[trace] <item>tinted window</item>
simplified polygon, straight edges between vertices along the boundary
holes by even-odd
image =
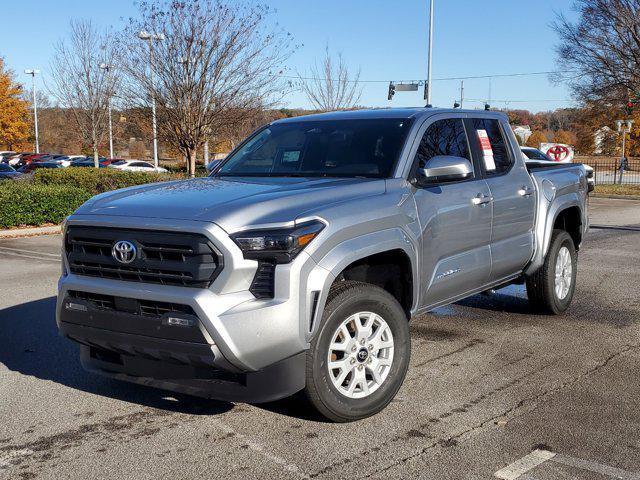
[[[227,159],[215,175],[224,176],[303,176],[307,177],[330,176],[346,177],[357,176],[383,178],[389,177],[392,173],[404,144],[411,123],[410,119],[355,119],[353,120],[299,121],[273,124],[259,132],[235,153]]]
[[[0,172],[13,172],[14,170],[11,166],[1,163],[0,164]]]
[[[522,151],[528,159],[539,160],[545,160],[550,161],[551,159],[542,152],[540,150],[534,149],[523,149]]]
[[[513,162],[510,153],[498,121],[493,119],[472,119],[473,132],[470,136],[473,138],[480,153],[480,163],[483,165],[487,175],[498,175],[509,170]]]
[[[437,121],[430,125],[424,135],[419,146],[416,156],[419,167],[424,167],[429,159],[435,156],[441,155],[456,156],[465,158],[471,161],[467,139],[464,128],[463,123],[461,119],[447,119]]]
[[[125,160],[120,160],[118,161],[112,162],[111,165],[117,165],[115,166],[122,165],[123,165],[127,163]]]

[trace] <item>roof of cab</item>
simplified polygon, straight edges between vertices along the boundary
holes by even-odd
[[[505,115],[500,112],[480,110],[467,110],[447,108],[415,107],[409,108],[378,108],[340,111],[312,114],[281,119],[272,122],[272,124],[277,124],[304,121],[320,121],[343,120],[368,119],[404,119],[435,115],[445,113],[464,113],[476,115],[482,115],[493,114],[494,118],[496,114]]]

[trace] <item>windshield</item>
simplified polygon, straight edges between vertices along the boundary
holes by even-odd
[[[397,161],[411,124],[411,119],[359,119],[354,120],[320,121],[304,121],[271,125],[257,133],[235,153],[227,158],[215,175],[220,176],[266,176],[279,177],[286,176],[319,177],[325,176],[386,178],[390,176]]]
[[[551,159],[545,155],[542,151],[535,149],[522,149],[523,153],[525,154],[527,158],[534,160],[544,160],[551,161]]]

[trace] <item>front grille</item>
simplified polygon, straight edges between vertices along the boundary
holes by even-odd
[[[188,315],[196,316],[194,310],[188,305],[148,300],[140,300],[93,293],[80,291],[69,291],[68,295],[70,298],[83,300],[91,303],[92,306],[100,310],[115,311],[137,315],[159,318],[168,313],[180,313]]]
[[[82,275],[129,281],[200,288],[207,288],[216,277],[222,267],[222,256],[212,243],[204,235],[192,233],[160,232],[156,231],[99,227],[68,226],[65,240],[65,248],[71,273]],[[112,255],[113,245],[120,240],[126,240],[136,247],[137,255],[130,264],[121,264]]]
[[[203,332],[198,316],[191,306],[182,304],[149,300],[141,300],[133,298],[107,295],[74,290],[67,292],[61,316],[61,322],[70,323],[84,327],[98,329],[102,332],[109,332],[137,336],[158,338],[181,342],[189,342],[201,344],[208,344]],[[181,323],[169,322],[180,318]]]

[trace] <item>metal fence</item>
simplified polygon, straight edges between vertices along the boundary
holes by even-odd
[[[637,162],[631,162],[622,169],[620,160],[614,160],[616,161],[603,162],[601,161],[593,165],[591,165],[594,170],[595,184],[622,184],[629,185],[640,184],[640,164]]]

